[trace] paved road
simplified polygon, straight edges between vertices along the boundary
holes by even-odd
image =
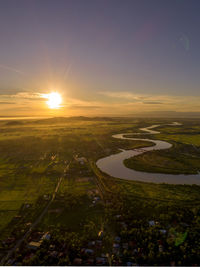
[[[5,264],[12,255],[14,252],[30,234],[35,227],[41,220],[44,216],[48,210],[49,207],[55,198],[56,194],[57,193],[63,178],[63,176],[59,178],[58,182],[50,200],[47,205],[37,219],[35,220],[27,231],[22,238],[18,240],[14,247],[10,249],[5,257],[1,260],[0,265],[5,265]],[[64,172],[65,173],[68,168],[69,168],[70,162],[65,169]]]

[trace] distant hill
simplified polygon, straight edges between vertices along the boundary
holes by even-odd
[[[63,123],[73,121],[71,122],[76,121],[108,121],[112,120],[112,118],[106,117],[88,117],[80,116],[77,116],[73,117],[58,117],[43,119],[38,120],[34,121],[34,123],[45,124],[50,124]]]
[[[5,123],[6,126],[15,126],[24,125],[24,122],[23,121],[13,120],[15,121],[10,121]]]
[[[153,112],[139,112],[134,114],[130,114],[129,116],[134,117],[157,118],[200,118],[200,112],[185,112],[167,111],[155,111]]]

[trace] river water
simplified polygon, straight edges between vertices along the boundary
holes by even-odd
[[[154,145],[149,147],[145,147],[140,149],[128,150],[123,150],[122,148],[120,153],[114,154],[100,159],[96,162],[97,166],[102,172],[106,173],[111,176],[127,180],[132,180],[146,182],[160,183],[179,184],[196,184],[200,185],[200,174],[191,175],[177,174],[148,173],[147,172],[137,171],[128,168],[124,165],[123,161],[126,159],[154,150],[161,150],[170,148],[172,145],[166,141],[156,140],[126,137],[132,133],[123,133],[121,134],[116,134],[111,137],[119,139],[135,140],[148,141],[154,143]],[[153,129],[161,125],[151,125],[153,126],[139,129],[145,132],[141,135],[147,134],[145,135],[152,134],[157,134],[160,132],[153,130]],[[168,125],[175,126],[182,125],[177,122]],[[140,132],[135,134],[140,135]]]

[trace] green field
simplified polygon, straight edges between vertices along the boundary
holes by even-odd
[[[164,140],[172,144],[174,146],[168,150],[152,151],[148,152],[133,158],[127,159],[123,162],[127,167],[138,171],[142,171],[156,173],[182,174],[197,174],[200,169],[200,147],[199,149],[200,141],[200,126],[186,122],[185,125],[178,126],[162,126],[157,129],[160,131],[160,134],[152,135],[151,138],[153,139]]]

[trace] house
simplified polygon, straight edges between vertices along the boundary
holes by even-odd
[[[41,242],[38,242],[33,241],[29,242],[29,244],[27,246],[29,249],[36,250],[41,246]]]
[[[85,251],[85,254],[93,255],[94,254],[94,250],[90,249],[85,249],[84,253]]]
[[[167,233],[167,230],[163,229],[162,230],[161,228],[160,233],[165,234]]]
[[[49,233],[50,232],[46,232],[42,237],[41,240],[50,240],[51,236]]]

